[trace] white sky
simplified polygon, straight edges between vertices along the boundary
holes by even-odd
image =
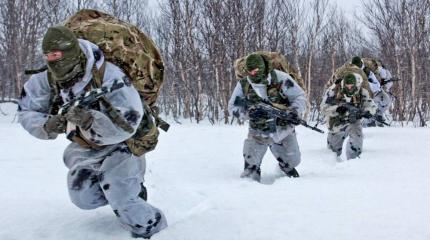
[[[361,4],[361,1],[359,0],[328,0],[331,2],[336,3],[339,8],[343,9],[346,13],[350,13],[350,17],[352,17],[354,13],[355,10],[357,10],[361,9],[359,5]],[[149,5],[153,8],[157,8],[158,6],[158,2],[161,0],[148,0]]]
[[[349,18],[353,17],[354,13],[354,12],[361,11],[361,6],[360,8],[361,1],[359,0],[329,0],[330,2],[335,3],[336,3],[339,8],[344,10],[346,12],[344,13],[349,13]]]

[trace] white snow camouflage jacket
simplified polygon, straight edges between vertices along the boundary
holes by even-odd
[[[139,125],[144,113],[141,100],[137,91],[131,84],[122,70],[110,62],[106,62],[102,86],[111,86],[115,80],[119,83],[123,82],[125,86],[106,95],[106,99],[111,103],[114,108],[118,110],[134,130],[133,132],[127,132],[112,122],[106,114],[105,109],[101,106],[100,111],[92,109],[90,110],[94,120],[90,128],[85,131],[81,129],[82,135],[88,140],[98,145],[110,145],[120,143],[132,137]],[[32,135],[41,139],[55,139],[58,134],[48,133],[44,130],[43,126],[49,117],[50,101],[51,97],[51,89],[48,82],[47,71],[45,71],[34,75],[25,83],[19,105],[19,121],[24,128]],[[101,67],[104,61],[103,52],[94,44],[85,40],[79,39],[79,44],[87,59],[85,74],[82,80],[73,85],[70,89],[65,90],[61,90],[61,96],[64,103],[69,102],[71,97],[80,95],[84,89],[92,80],[92,67],[95,61],[94,52],[98,52],[101,56],[96,63],[97,68]]]
[[[339,87],[335,84],[333,84],[324,93],[320,107],[321,111],[325,115],[327,123],[329,123],[331,118],[338,117],[339,113],[336,110],[340,103],[347,102],[351,102],[351,99],[344,96],[342,102],[338,102],[336,98],[338,93],[336,89]],[[362,77],[358,74],[354,74],[357,80],[358,78],[356,85],[359,90],[361,98],[361,110],[370,112],[372,115],[376,113],[377,107],[376,105],[370,96],[369,92],[361,86],[363,81]],[[337,126],[330,130],[337,131],[343,126]]]
[[[281,93],[284,98],[287,98],[290,104],[290,107],[296,109],[300,117],[306,110],[307,100],[305,92],[289,74],[278,70],[274,70],[277,76],[277,80],[282,82]],[[240,83],[238,82],[230,98],[228,105],[229,112],[231,115],[237,110],[240,114],[242,119],[248,118],[247,114],[243,107],[235,106],[234,103],[236,97],[244,97],[244,92]],[[277,131],[273,134],[269,135],[275,142],[279,142],[283,139],[294,130],[294,125],[289,125],[287,129],[277,127]],[[253,88],[257,95],[263,99],[268,100],[267,91],[267,86],[264,84],[254,84],[248,78],[249,86]],[[271,74],[269,74],[267,78],[268,83],[271,84]]]

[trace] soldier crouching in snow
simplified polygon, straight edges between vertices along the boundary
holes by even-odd
[[[368,91],[361,86],[363,79],[361,75],[356,73],[349,73],[342,79],[341,79],[329,87],[324,94],[321,105],[321,109],[327,118],[329,132],[327,142],[329,149],[336,153],[337,160],[341,161],[340,157],[344,140],[349,136],[349,139],[346,154],[348,159],[359,157],[362,151],[363,139],[361,120],[363,118],[372,118],[375,113],[377,108],[374,102],[371,98]]]
[[[261,178],[260,166],[268,146],[279,163],[280,168],[288,177],[300,177],[295,167],[298,166],[301,160],[301,156],[296,136],[294,125],[282,119],[275,118],[265,111],[256,107],[258,103],[265,102],[289,112],[292,118],[299,118],[306,108],[306,99],[304,91],[288,73],[272,69],[269,61],[258,54],[251,54],[246,58],[245,69],[249,74],[237,83],[229,102],[229,112],[235,116],[242,118],[249,117],[249,129],[248,138],[244,141],[243,155],[245,163],[241,178],[250,178],[259,182]],[[244,98],[248,103],[246,106],[237,104],[239,98]]]
[[[134,237],[149,237],[167,226],[166,220],[162,212],[146,202],[146,190],[143,184],[143,174],[145,169],[144,160],[132,154],[124,141],[132,137],[139,125],[144,114],[142,103],[138,93],[121,69],[109,62],[105,61],[103,53],[95,44],[82,39],[78,40],[67,27],[58,26],[49,28],[43,39],[42,47],[48,70],[33,75],[24,86],[19,106],[19,121],[26,130],[34,136],[41,139],[55,139],[59,134],[66,133],[69,139],[73,141],[66,149],[63,156],[65,165],[70,169],[67,178],[69,194],[72,202],[81,209],[92,209],[109,204],[123,226],[130,231]],[[73,106],[64,114],[58,114],[58,107],[63,103],[69,103],[85,92],[95,88],[94,81],[102,81],[103,87],[109,88],[114,85],[120,85],[121,87],[105,95],[102,101],[96,101],[86,108],[79,106]],[[111,109],[117,114],[116,120],[112,118]]]

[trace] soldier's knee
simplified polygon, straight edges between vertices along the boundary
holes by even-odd
[[[282,163],[287,164],[288,168],[294,168],[300,164],[301,160],[301,155],[300,151],[296,151],[292,152],[288,152],[277,158],[278,162]]]
[[[289,156],[289,165],[293,168],[299,165],[301,161],[301,154],[298,150],[297,152],[291,153],[291,156]]]
[[[140,197],[141,192],[142,188],[138,182],[129,185],[123,184],[110,184],[109,189],[105,188],[108,184],[103,185],[105,196],[111,206],[116,209],[123,209],[128,206],[133,205],[142,201],[144,201],[144,199]]]

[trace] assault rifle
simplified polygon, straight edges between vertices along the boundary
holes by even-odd
[[[262,101],[258,103],[254,105],[253,105],[257,111],[262,111],[268,114],[274,118],[279,118],[277,119],[285,120],[289,123],[296,125],[301,125],[305,127],[309,128],[320,133],[324,133],[324,131],[320,129],[315,126],[311,126],[304,120],[299,117],[296,112],[289,110],[282,110],[275,107],[269,102],[265,101]],[[245,98],[241,97],[236,97],[234,104],[235,106],[244,107],[245,109],[249,107],[250,105],[249,101]]]
[[[384,85],[390,82],[401,81],[401,79],[397,78],[392,78],[387,80],[383,79],[381,82],[381,85]]]
[[[387,123],[386,123],[382,117],[383,116],[377,115],[372,115],[368,112],[365,112],[363,111],[359,108],[355,106],[350,103],[344,103],[339,106],[341,106],[345,107],[349,113],[348,118],[346,121],[352,123],[354,123],[363,117],[366,118],[372,119],[379,123],[380,123],[386,126],[391,126]]]
[[[125,83],[119,83],[115,80],[111,87],[108,87],[104,86],[104,87],[91,90],[92,91],[85,92],[76,98],[64,104],[59,108],[58,115],[63,115],[67,113],[71,107],[76,106],[87,107],[94,103],[107,94],[123,87]]]

